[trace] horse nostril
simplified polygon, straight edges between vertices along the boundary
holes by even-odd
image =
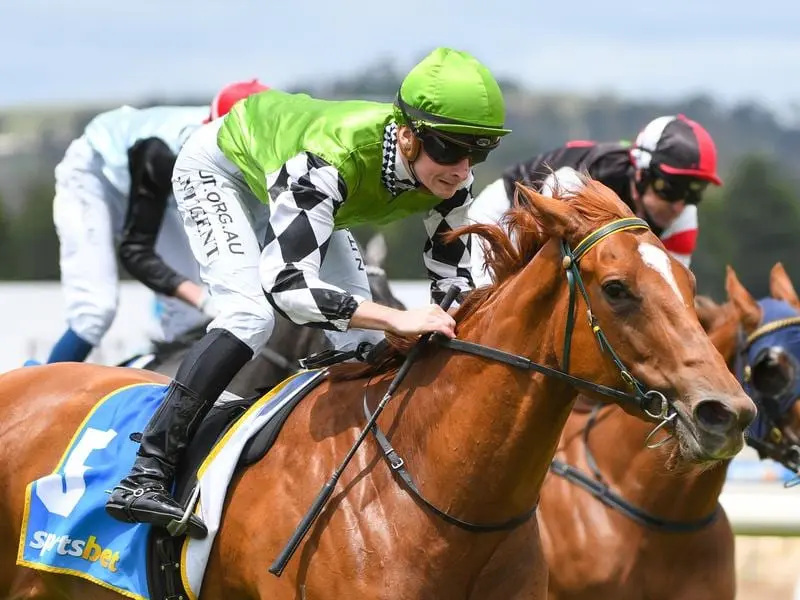
[[[699,403],[694,410],[694,414],[697,421],[704,429],[721,432],[727,432],[736,424],[737,420],[736,414],[722,402],[717,400],[706,400]]]

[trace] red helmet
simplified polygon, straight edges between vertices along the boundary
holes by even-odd
[[[637,169],[659,171],[667,175],[686,176],[710,182],[716,185],[722,184],[717,172],[717,151],[711,135],[700,124],[681,115],[659,117],[650,122],[639,134],[631,152],[633,162]]]
[[[212,101],[208,121],[214,120],[227,114],[230,110],[237,102],[254,94],[268,90],[270,88],[260,83],[257,79],[229,84],[222,88],[216,95]]]

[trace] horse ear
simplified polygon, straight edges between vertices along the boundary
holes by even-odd
[[[366,245],[365,254],[365,260],[368,265],[377,267],[381,267],[387,256],[388,252],[388,247],[385,238],[382,233],[378,233],[371,238]]]
[[[580,230],[581,219],[577,211],[566,202],[543,195],[517,182],[515,184],[517,191],[533,209],[537,215],[537,219],[547,234],[553,237],[563,238],[569,240]]]
[[[729,298],[739,315],[744,331],[749,334],[756,330],[761,322],[762,314],[761,308],[755,300],[739,281],[732,267],[729,264],[726,268],[726,279],[725,286]]]
[[[770,295],[775,299],[784,301],[800,311],[800,300],[781,262],[779,262],[772,267],[770,274]]]

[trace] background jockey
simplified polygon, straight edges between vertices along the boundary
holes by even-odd
[[[586,172],[610,188],[640,217],[646,219],[665,246],[679,261],[688,266],[696,246],[698,230],[697,207],[708,184],[722,185],[717,170],[717,151],[711,135],[699,124],[682,115],[657,117],[643,129],[634,143],[573,141],[562,147],[513,166],[499,179],[486,187],[474,201],[470,210],[470,220],[478,222],[497,222],[511,206],[515,182],[520,182],[541,191],[548,178],[563,167]],[[489,277],[484,268],[483,247],[473,243],[473,275],[478,285],[489,283]]]
[[[205,289],[199,285],[199,272],[172,195],[171,176],[177,153],[191,133],[205,122],[225,114],[238,99],[267,88],[256,81],[231,84],[219,92],[209,108],[168,106],[139,109],[126,106],[98,115],[88,124],[82,136],[71,143],[56,170],[56,193],[54,203],[54,220],[60,243],[60,266],[62,287],[66,302],[68,328],[52,349],[47,362],[83,361],[110,328],[116,314],[118,299],[117,258],[130,274],[155,292],[159,298],[161,334],[167,342],[215,314]]]
[[[348,228],[360,224],[383,224],[424,212],[427,240],[422,250],[434,300],[440,299],[452,284],[465,291],[474,287],[470,273],[470,235],[446,244],[441,235],[467,223],[467,209],[472,200],[472,166],[485,160],[504,134],[505,106],[501,90],[489,70],[468,53],[439,47],[411,70],[402,83],[394,104],[358,101],[322,101],[303,94],[287,94],[273,90],[258,94],[236,105],[226,117],[197,130],[178,155],[173,180],[177,202],[201,272],[220,311],[205,336],[188,351],[175,376],[163,404],[144,431],[138,455],[130,473],[114,489],[105,508],[116,519],[164,526],[184,513],[169,492],[175,471],[201,420],[230,381],[271,336],[277,313],[299,324],[323,329],[337,348],[352,349],[383,337],[383,330],[409,336],[436,330],[452,338],[456,321],[436,304],[405,311],[373,303],[363,259]],[[208,531],[195,514],[189,519],[189,535],[202,538]]]

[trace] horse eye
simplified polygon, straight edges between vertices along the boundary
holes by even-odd
[[[619,301],[634,298],[625,284],[618,280],[613,280],[603,284],[602,287],[603,292],[608,299],[612,301]]]

